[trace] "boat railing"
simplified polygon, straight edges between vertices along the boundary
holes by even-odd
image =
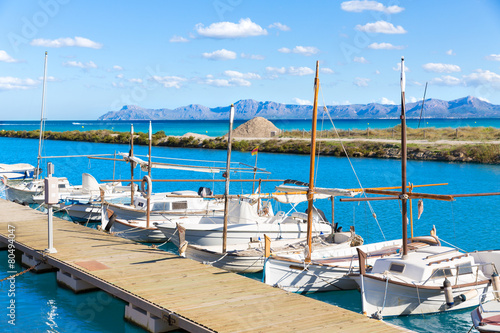
[[[483,313],[500,313],[500,308],[497,309],[499,310],[489,310],[484,308],[483,305],[487,299],[488,294],[492,293],[494,296],[493,300],[495,301],[499,301],[499,298],[495,297],[495,295],[500,294],[500,290],[491,290],[480,294],[478,298],[479,300],[479,304],[480,312]]]
[[[443,271],[443,275],[438,277],[442,277],[446,278],[455,276],[455,284],[453,285],[458,285],[458,277],[465,274],[459,274],[460,270],[460,269],[464,269],[465,267],[469,268],[470,266],[471,270],[471,273],[473,273],[472,268],[476,268],[475,277],[475,281],[477,284],[479,276],[479,271],[480,267],[486,266],[489,265],[493,265],[493,263],[480,263],[478,264],[473,264],[465,266],[462,266],[458,265],[454,267],[443,267],[436,269],[432,272],[431,276],[426,279],[422,285],[426,285],[430,280],[432,280],[439,271]],[[445,270],[449,270],[451,272],[456,270],[456,274],[447,275],[445,271]]]

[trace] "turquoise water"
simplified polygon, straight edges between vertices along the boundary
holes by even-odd
[[[162,130],[168,135],[183,135],[188,132],[192,132],[212,136],[220,136],[225,135],[228,131],[228,121],[217,120],[213,121],[181,120],[156,120],[152,122],[153,124],[153,131],[155,132]],[[149,121],[142,121],[138,120],[130,121],[60,121],[48,120],[46,123],[46,130],[60,132],[74,130],[85,131],[103,129],[124,132],[130,131],[130,124],[133,123],[136,132],[147,132],[149,127]],[[479,126],[500,128],[500,118],[474,118],[469,119],[423,119],[419,127],[434,127],[438,128],[449,127],[453,128],[462,127],[477,127]],[[400,123],[400,119],[362,119],[358,120],[348,119],[335,120],[336,129],[380,129],[394,127]],[[311,120],[295,120],[279,119],[271,121],[278,127],[283,130],[310,130],[311,126]],[[35,130],[40,128],[39,121],[0,121],[0,130]],[[332,125],[327,118],[323,119],[319,116],[317,128],[327,130],[332,129]],[[407,119],[407,125],[412,128],[417,128],[419,123],[418,119]],[[241,120],[235,120],[234,129],[246,121]]]
[[[434,224],[440,238],[469,251],[500,248],[499,230],[500,210],[500,197],[459,198],[453,203],[425,200],[425,210],[420,220],[415,221],[415,235],[428,234]],[[438,162],[408,161],[408,180],[416,184],[449,182],[447,186],[431,187],[420,190],[425,193],[454,194],[459,193],[500,192],[500,166],[494,165],[466,164]],[[55,282],[55,277],[40,275],[41,279],[34,288],[22,287],[28,291],[21,297],[26,300],[25,305],[20,305],[23,316],[35,330],[44,331],[49,329],[48,313],[55,295],[67,292],[50,288]],[[420,332],[467,332],[471,325],[469,309],[459,312],[387,319],[392,323]],[[385,240],[366,203],[343,203],[335,201],[335,220],[346,229],[353,224],[366,243]],[[386,186],[396,186],[400,184],[400,162],[395,160],[354,158],[352,162],[363,187]],[[258,165],[272,172],[271,179],[294,179],[308,182],[309,157],[304,155],[258,153]],[[81,184],[81,172],[89,172],[99,180],[113,178],[113,163],[108,161],[89,160],[85,158],[51,159],[55,164],[55,176],[66,176],[73,184]],[[319,157],[316,186],[354,188],[358,185],[347,159],[332,157]],[[112,153],[116,151],[127,152],[129,148],[125,145],[56,141],[46,141],[44,145],[44,155],[71,155]],[[37,139],[0,138],[1,163],[27,162],[36,165]],[[81,296],[68,293],[68,302],[56,300],[58,316],[50,317],[60,328],[83,325],[90,325],[95,332],[107,331],[107,324],[97,320],[87,322],[76,314],[74,308]],[[381,201],[371,203],[386,239],[401,238],[401,231],[399,207],[396,201]],[[152,155],[175,158],[210,160],[215,165],[215,161],[226,161],[226,151],[212,150],[154,147]],[[312,294],[308,296],[358,312],[361,306],[357,291]],[[196,189],[200,186],[211,186],[216,194],[223,193],[224,183],[201,183],[154,183],[153,192],[180,189]],[[153,170],[153,178],[182,179],[208,179],[210,175],[166,170]],[[247,152],[234,151],[232,160],[254,165],[256,157]],[[130,171],[129,165],[116,162],[115,175],[117,179],[128,179]],[[123,304],[115,299],[112,307],[117,314],[112,322],[117,325],[123,325],[121,320]],[[251,191],[248,184],[231,183],[230,191],[234,194]],[[331,211],[329,200],[315,204],[330,217]],[[147,147],[137,146],[135,150],[136,154],[147,154]],[[249,175],[233,174],[231,179],[249,178]],[[276,205],[273,210],[289,210],[287,205]],[[264,191],[273,191],[273,184],[265,184]],[[306,208],[305,203],[296,208],[303,212]],[[53,329],[57,332],[65,332],[65,329]],[[136,178],[142,177],[137,168]],[[0,257],[1,265],[7,261]],[[31,306],[37,310],[28,311]],[[214,179],[222,179],[219,174]],[[73,315],[61,315],[66,312]]]

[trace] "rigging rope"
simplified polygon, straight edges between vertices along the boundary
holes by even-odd
[[[333,129],[338,138],[341,145],[343,151],[346,156],[348,161],[360,187],[365,198],[367,198],[366,194],[359,178],[350,159],[346,149],[340,136],[337,130],[326,105],[321,85],[320,86],[321,95],[323,99],[324,110],[328,117],[333,127]],[[366,202],[371,211],[372,215],[376,222],[379,229],[383,237],[385,241],[386,239],[385,234],[384,234],[379,222],[373,209],[372,206],[368,200],[367,202]]]

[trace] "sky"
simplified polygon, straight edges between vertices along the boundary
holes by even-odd
[[[28,1],[1,0],[0,9],[0,120],[34,120],[40,118],[45,50],[48,54],[45,107],[46,118],[50,120],[93,120],[109,111],[117,111],[125,105],[135,105],[146,108],[175,108],[197,103],[209,107],[226,106],[244,98],[290,104],[312,104],[315,63],[319,61],[321,89],[318,103],[328,105],[377,103],[394,104],[400,101],[400,58],[405,57],[407,103],[421,100],[428,82],[426,98],[450,100],[472,95],[494,104],[500,104],[500,0],[428,0],[390,1],[202,0],[181,1],[161,0],[140,1],[50,0]]]

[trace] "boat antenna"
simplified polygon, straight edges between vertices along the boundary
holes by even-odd
[[[402,228],[403,260],[407,257],[408,250],[407,231],[407,201],[408,197],[407,190],[407,172],[407,145],[406,130],[405,107],[405,86],[406,84],[404,64],[404,56],[401,59],[401,157],[402,179],[402,192],[400,198],[402,202]]]
[[[305,258],[305,262],[311,262],[312,246],[312,232],[313,210],[314,172],[315,164],[316,142],[317,109],[318,99],[319,83],[319,79],[318,75],[319,71],[319,60],[316,63],[316,74],[314,82],[314,98],[312,119],[311,140],[310,163],[309,183],[309,187],[307,192],[308,204],[308,208],[307,215],[308,213],[307,228],[307,243],[308,249],[307,254]]]
[[[422,103],[420,115],[418,126],[417,128],[421,127],[420,126],[420,123],[421,121],[424,108],[425,99],[426,93],[428,82],[426,82]]]
[[[42,95],[41,116],[40,126],[39,141],[38,151],[37,162],[36,175],[36,179],[39,179],[41,162],[42,157],[41,156],[42,142],[43,138],[44,124],[44,119],[45,97],[46,84],[47,70],[47,59],[48,55],[46,50],[45,54],[44,65],[44,72],[42,90]]]

